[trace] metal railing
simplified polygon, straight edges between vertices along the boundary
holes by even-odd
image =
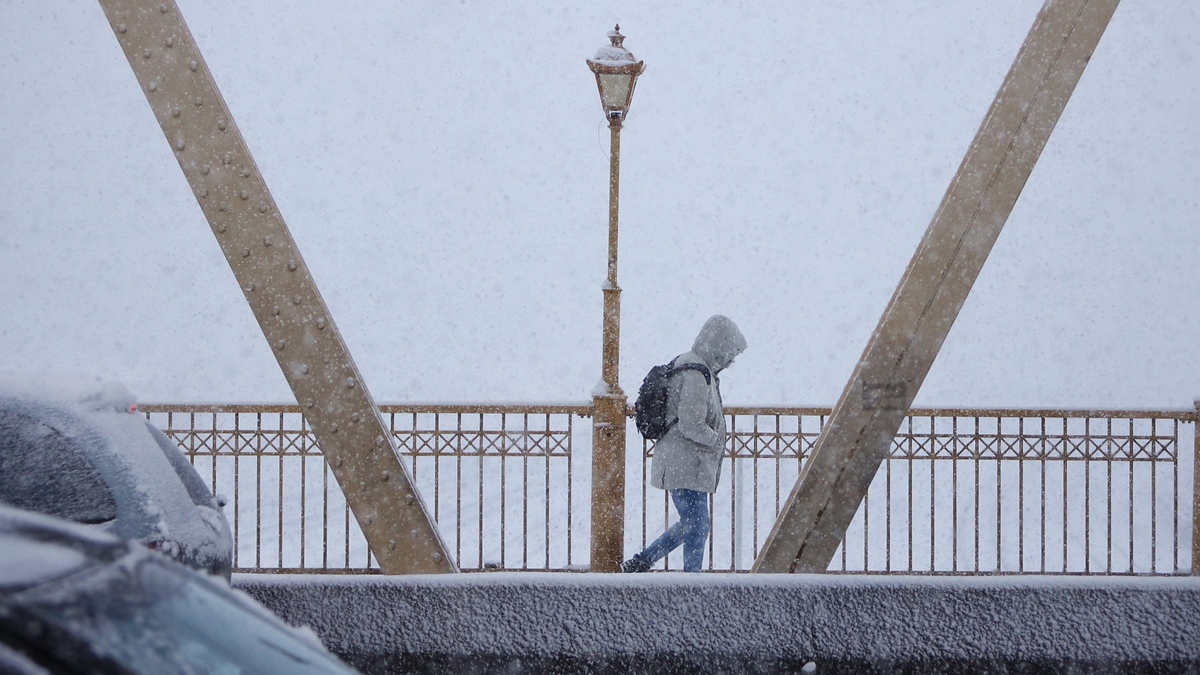
[[[579,490],[574,454],[575,418],[591,413],[591,406],[550,406],[394,405],[380,407],[407,470],[438,525],[442,536],[461,569],[561,569],[587,563],[587,486]],[[260,572],[376,572],[377,564],[298,406],[226,405],[140,405],[150,421],[174,439],[217,495],[224,497],[234,536],[234,570]]]
[[[1041,574],[1186,574],[1195,556],[1193,500],[1197,458],[1193,411],[1089,411],[916,409],[906,418],[828,570],[832,572],[952,574],[1036,573]],[[710,501],[714,522],[705,564],[712,570],[748,569],[814,447],[830,410],[826,408],[732,408],[727,408],[730,437],[725,482]],[[677,518],[666,494],[646,487],[653,446],[642,442],[640,500],[647,505],[635,549],[642,546]],[[659,568],[681,569],[681,552],[676,551]]]
[[[829,571],[835,572],[954,574],[1025,573],[1054,574],[1174,574],[1189,571],[1195,556],[1196,441],[1191,411],[914,410],[903,424]],[[380,407],[404,462],[461,569],[557,570],[587,567],[589,527],[591,425],[576,423],[593,411],[588,405],[392,405]],[[371,572],[378,567],[297,406],[210,406],[142,404],[150,421],[174,438],[217,494],[225,495],[235,539],[235,570],[258,572]],[[706,564],[709,570],[748,570],[831,412],[826,408],[728,408],[729,456],[721,486],[711,500],[713,524]],[[631,424],[629,446],[643,448],[627,457],[626,551],[637,551],[677,518],[665,494],[646,485],[653,445],[638,444]],[[657,566],[661,569],[680,569],[679,550]]]

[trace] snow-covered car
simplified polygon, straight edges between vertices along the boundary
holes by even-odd
[[[108,533],[53,517],[0,505],[0,548],[5,554],[0,569],[0,672],[9,673],[278,673],[347,675],[355,672],[328,653],[311,630],[290,627],[245,593]]]
[[[0,502],[106,530],[121,538],[135,541],[192,567],[229,579],[232,559],[232,541],[229,525],[220,505],[175,443],[137,413],[134,397],[121,385],[110,384],[81,390],[39,390],[0,386]]]

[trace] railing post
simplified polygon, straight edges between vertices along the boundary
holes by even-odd
[[[626,398],[622,396],[597,396],[594,400],[592,482],[590,570],[594,572],[619,572],[624,548],[624,520],[626,408]]]
[[[1195,414],[1193,421],[1194,450],[1193,455],[1193,488],[1192,501],[1193,513],[1191,573],[1194,576],[1200,576],[1200,400],[1196,400],[1194,404]]]

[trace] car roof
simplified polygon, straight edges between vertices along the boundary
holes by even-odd
[[[99,472],[116,502],[117,516],[112,525],[113,531],[124,538],[143,539],[158,536],[200,541],[206,539],[207,527],[195,512],[196,504],[172,464],[149,431],[144,416],[129,413],[132,397],[124,387],[110,384],[86,386],[73,391],[66,387],[36,387],[0,386],[0,408],[39,419],[77,441],[77,446]]]

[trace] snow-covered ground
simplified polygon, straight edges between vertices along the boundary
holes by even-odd
[[[829,405],[836,399],[1041,4],[1040,0],[799,3],[594,3],[366,2],[180,0],[179,5],[377,401],[578,400],[598,381],[607,198],[607,142],[593,77],[584,64],[618,21],[631,51],[647,63],[622,137],[622,384],[630,391],[649,367],[687,348],[704,318],[718,311],[737,319],[751,346],[725,379],[727,402]],[[289,391],[96,3],[7,0],[0,5],[0,293],[0,372],[91,374],[127,383],[145,401],[288,401]],[[1120,5],[919,397],[917,405],[1188,407],[1200,394],[1200,263],[1197,211],[1200,5],[1127,0]]]

